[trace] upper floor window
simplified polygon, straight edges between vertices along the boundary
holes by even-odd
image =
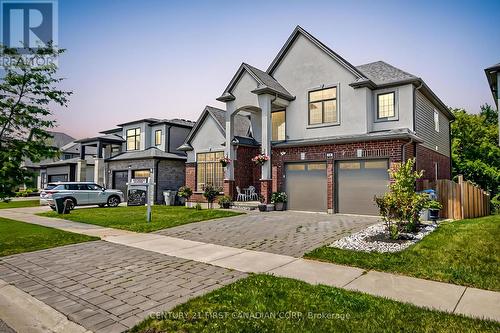
[[[435,131],[438,132],[439,132],[439,114],[437,110],[435,108],[434,110],[434,123]]]
[[[126,130],[127,150],[136,150],[140,149],[140,132],[141,134],[140,128],[135,128],[133,129]]]
[[[389,93],[385,93],[377,95],[377,118],[380,119],[384,119],[391,118],[395,117],[395,95],[394,91]]]
[[[155,146],[160,146],[162,142],[162,131],[160,130],[156,130],[155,133]]]
[[[207,185],[211,185],[217,188],[223,188],[224,172],[220,159],[225,156],[223,151],[218,152],[198,153],[197,156],[197,191],[203,191]]]
[[[271,116],[272,120],[272,140],[274,141],[285,140],[286,138],[285,127],[286,129],[285,122],[285,111],[279,111],[275,112],[272,112]]]
[[[311,91],[309,93],[309,125],[325,124],[334,123],[338,123],[337,93],[337,86],[329,88]]]

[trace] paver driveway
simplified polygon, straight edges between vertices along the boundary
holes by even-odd
[[[156,233],[169,236],[209,243],[299,257],[307,252],[323,245],[328,244],[346,235],[360,230],[379,221],[378,217],[345,215],[331,215],[316,213],[306,213],[285,211],[283,212],[269,212],[265,213],[253,212],[243,215],[227,218],[194,223],[158,231]]]
[[[95,332],[121,332],[129,328],[150,314],[167,310],[194,297],[233,282],[247,275],[243,273],[192,261],[116,244],[100,241],[95,241],[0,258],[0,279],[4,280],[64,314],[71,320]]]

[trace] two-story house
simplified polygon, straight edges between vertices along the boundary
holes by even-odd
[[[141,178],[146,179],[151,177],[155,185],[153,189],[154,200],[158,203],[163,201],[162,191],[167,190],[176,190],[185,183],[185,171],[186,153],[177,149],[185,140],[195,123],[182,119],[163,119],[147,118],[120,124],[114,129],[102,131],[100,136],[78,140],[80,147],[80,156],[77,162],[75,181],[94,181],[106,187],[119,189],[126,193],[127,185],[133,178],[137,179]],[[91,177],[85,172],[89,163],[85,153],[89,149],[96,149],[96,155],[93,160],[94,168],[94,173]]]
[[[186,184],[197,191],[191,200],[201,201],[201,192],[206,183],[223,188],[224,193],[234,198],[237,190],[253,185],[268,202],[272,191],[285,191],[288,195],[288,209],[336,213],[373,214],[378,213],[372,197],[386,191],[390,181],[387,169],[409,158],[416,157],[416,168],[426,171],[424,178],[433,180],[450,178],[450,123],[454,118],[446,106],[420,78],[381,61],[358,66],[351,64],[302,28],[297,26],[266,71],[261,70],[243,63],[218,99],[226,104],[226,110],[207,107],[183,145],[179,149],[187,151]],[[261,152],[271,157],[262,165],[255,164],[251,159]],[[233,161],[224,169],[218,161],[224,155]]]

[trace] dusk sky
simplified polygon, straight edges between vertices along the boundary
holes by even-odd
[[[77,138],[96,135],[99,131],[112,128],[119,123],[147,117],[197,119],[205,105],[225,106],[215,100],[223,91],[241,63],[246,62],[265,71],[296,25],[300,25],[354,65],[383,60],[424,79],[434,92],[450,107],[463,107],[472,112],[478,112],[480,104],[494,104],[483,69],[500,61],[500,36],[498,29],[500,14],[500,1],[249,1],[217,1],[59,0],[59,45],[68,50],[59,61],[62,76],[67,78],[62,87],[74,92],[68,108],[56,111],[59,129]]]

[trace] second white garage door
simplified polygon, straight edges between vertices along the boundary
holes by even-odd
[[[306,211],[327,212],[327,181],[326,162],[308,162],[306,163],[292,163],[286,164],[285,183],[286,192],[288,196],[288,201],[287,208],[291,210]]]

